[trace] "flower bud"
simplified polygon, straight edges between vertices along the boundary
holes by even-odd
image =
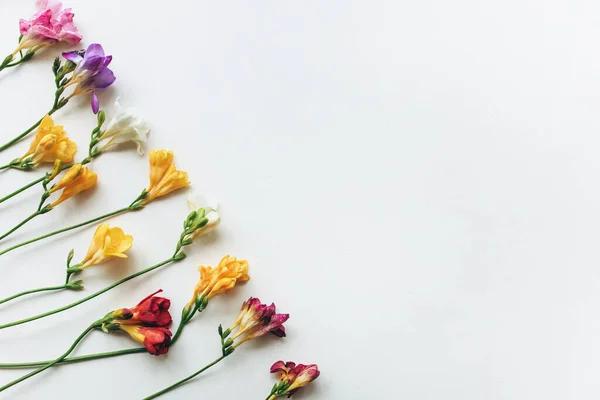
[[[67,284],[67,289],[72,290],[82,290],[84,289],[83,280],[77,280],[77,281]]]

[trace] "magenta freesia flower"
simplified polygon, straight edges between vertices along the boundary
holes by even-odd
[[[73,21],[74,15],[70,8],[63,9],[60,2],[53,0],[37,0],[36,5],[37,13],[28,20],[21,19],[19,24],[22,37],[17,52],[24,49],[34,49],[62,42],[74,45],[80,42],[82,38]]]
[[[317,364],[311,364],[307,365],[301,364],[296,365],[294,362],[288,362],[278,361],[271,366],[270,373],[281,373],[279,384],[275,385],[269,398],[269,400],[285,395],[289,398],[299,389],[306,386],[319,377],[320,373]]]
[[[76,64],[72,77],[68,85],[77,84],[72,97],[84,93],[92,93],[91,105],[94,113],[99,112],[99,100],[96,94],[96,90],[108,88],[116,79],[113,72],[108,67],[112,60],[112,56],[106,56],[101,44],[92,44],[84,51],[75,51],[63,53],[64,58]]]
[[[236,346],[236,347],[244,342],[270,333],[279,337],[285,337],[286,335],[284,324],[289,318],[289,314],[280,314],[276,313],[276,308],[274,304],[268,305],[262,304],[258,298],[251,298],[243,303],[239,314],[236,320],[230,330],[232,331],[237,328],[239,329],[232,338],[232,341],[239,337],[244,336]]]

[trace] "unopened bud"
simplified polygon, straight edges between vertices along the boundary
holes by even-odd
[[[77,64],[71,61],[66,61],[63,67],[63,75],[65,75],[75,70]]]
[[[72,290],[82,290],[84,289],[83,280],[77,280],[77,281],[70,283],[67,285],[67,289]]]
[[[74,249],[71,249],[68,255],[67,260],[67,266],[69,266],[74,256]]]
[[[98,123],[98,127],[100,127],[104,124],[106,117],[105,112],[102,110],[101,109],[98,113],[97,117]]]
[[[48,182],[52,181],[62,170],[62,166],[63,164],[61,160],[60,159],[56,159],[54,163],[54,167],[53,170],[47,179]]]

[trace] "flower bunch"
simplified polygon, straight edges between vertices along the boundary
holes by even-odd
[[[112,58],[99,43],[93,43],[85,49],[65,52],[52,63],[55,90],[52,107],[32,126],[0,147],[0,153],[35,131],[35,135],[25,153],[0,168],[29,171],[45,163],[54,165],[51,171],[7,196],[0,198],[0,203],[40,183],[43,189],[36,211],[0,237],[4,239],[38,216],[48,213],[71,198],[96,186],[99,176],[86,166],[102,153],[122,143],[133,142],[142,155],[150,129],[133,108],[122,109],[118,98],[115,103],[115,114],[107,121],[106,111],[101,108],[98,92],[111,86],[117,80],[111,68]],[[173,321],[170,311],[171,300],[158,296],[162,289],[151,294],[132,307],[115,309],[93,323],[81,333],[65,353],[53,360],[21,364],[0,364],[0,368],[33,367],[33,371],[1,387],[1,392],[58,364],[145,352],[156,356],[167,354],[195,315],[204,311],[213,299],[250,280],[247,261],[226,255],[214,266],[199,265],[200,277],[189,300],[182,309],[180,322],[174,335],[170,329]],[[58,43],[77,44],[82,38],[73,21],[74,13],[56,0],[36,0],[36,13],[29,20],[21,19],[19,25],[21,34],[17,48],[0,63],[0,71],[30,60],[38,51]],[[222,350],[220,357],[188,377],[146,398],[152,399],[174,389],[230,356],[244,343],[270,334],[280,338],[286,337],[285,325],[290,314],[278,313],[275,304],[262,303],[258,298],[251,297],[243,303],[237,316],[229,328],[217,327]],[[209,233],[219,226],[222,219],[215,202],[189,199],[190,210],[172,255],[162,261],[119,280],[104,288],[64,306],[36,315],[0,325],[0,330],[48,317],[78,306],[138,277],[187,258],[186,249],[198,237]],[[176,167],[173,152],[169,150],[150,150],[149,185],[127,206],[82,222],[41,235],[0,251],[0,256],[21,247],[128,212],[141,210],[154,201],[190,185],[188,173]],[[116,259],[127,258],[134,238],[118,227],[102,223],[96,229],[84,257],[74,265],[75,250],[71,250],[67,255],[65,284],[25,291],[0,300],[1,304],[28,294],[64,290],[80,290],[84,288],[82,280],[71,282],[71,276],[83,273],[86,269]],[[92,111],[96,116],[96,126],[91,132],[87,154],[81,161],[74,161],[78,146],[67,134],[63,126],[55,124],[53,114],[64,107],[76,96],[89,96]],[[271,365],[271,373],[280,373],[279,382],[274,385],[266,400],[292,395],[319,377],[318,365],[279,361]],[[106,333],[123,332],[143,347],[69,358],[71,352],[92,330],[100,330]]]

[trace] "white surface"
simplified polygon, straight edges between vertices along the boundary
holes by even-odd
[[[297,394],[297,399],[597,399],[600,394],[599,294],[599,144],[600,58],[597,50],[599,3],[590,1],[328,1],[159,2],[106,0],[99,2],[70,0],[87,43],[100,42],[113,57],[117,84],[101,97],[105,107],[119,94],[124,105],[137,105],[152,125],[151,148],[172,147],[179,167],[190,172],[194,190],[214,195],[221,201],[224,220],[217,235],[195,244],[184,262],[132,282],[76,309],[44,320],[0,332],[0,362],[57,357],[87,324],[113,308],[132,305],[158,287],[173,299],[173,313],[177,318],[197,279],[197,264],[214,264],[226,253],[250,260],[252,281],[228,295],[214,300],[205,314],[194,321],[167,357],[130,356],[52,369],[0,397],[31,399],[61,393],[64,398],[141,398],[184,376],[218,356],[217,324],[230,324],[243,300],[253,294],[291,314],[288,339],[257,340],[205,375],[164,398],[265,399],[274,381],[267,368],[278,359],[319,364],[323,374],[313,387]],[[147,183],[147,162],[131,149],[103,155],[92,167],[101,177],[97,190],[26,226],[10,243],[126,205]],[[111,220],[136,237],[130,261],[97,268],[84,275],[89,293],[170,255],[186,212],[185,193],[179,193],[140,212]],[[1,294],[61,281],[68,249],[82,257],[94,230],[90,228],[1,257]],[[0,103],[3,140],[23,130],[47,108],[52,96],[50,54],[0,76]],[[0,0],[0,49],[7,54],[16,42],[18,17],[31,15],[33,1]],[[17,303],[0,311],[1,323],[69,303],[83,294],[67,293]],[[55,114],[83,149],[94,120],[85,100]],[[39,193],[33,192],[0,206],[0,226],[7,229],[35,208]],[[129,338],[95,332],[77,349],[76,354],[130,347]],[[27,181],[32,175],[11,172],[0,175],[2,193]],[[26,143],[0,155],[2,162],[23,152]],[[1,372],[2,383],[18,377],[23,371]]]

